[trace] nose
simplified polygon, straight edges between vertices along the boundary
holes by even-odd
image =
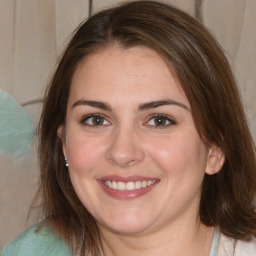
[[[106,159],[111,163],[123,168],[127,167],[132,166],[139,163],[144,159],[145,155],[143,150],[143,146],[140,139],[139,140],[139,136],[134,130],[125,128],[127,129],[119,129],[111,134],[111,142],[106,152]]]

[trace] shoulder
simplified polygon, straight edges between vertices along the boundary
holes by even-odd
[[[39,229],[38,225],[34,225],[21,234],[18,238],[9,243],[3,251],[1,256],[45,256],[70,256],[72,255],[68,246],[65,242],[60,240],[52,231],[50,227],[42,227]]]
[[[219,247],[219,251],[218,256],[227,256],[231,255],[238,256],[255,256],[256,254],[256,238],[254,237],[249,241],[247,241],[237,240],[226,236],[222,234],[221,233]]]

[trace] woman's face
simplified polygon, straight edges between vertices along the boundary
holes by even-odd
[[[136,47],[125,49],[113,46],[89,56],[82,61],[74,74],[68,103],[65,129],[60,127],[58,133],[62,134],[64,155],[68,157],[70,178],[77,194],[83,204],[96,220],[100,228],[104,228],[116,232],[129,234],[156,230],[173,225],[178,225],[192,222],[198,218],[198,211],[201,187],[205,172],[211,173],[214,163],[211,159],[211,152],[201,140],[194,125],[190,109],[190,105],[177,79],[157,53],[150,49],[143,47]]]

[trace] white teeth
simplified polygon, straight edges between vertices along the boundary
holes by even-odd
[[[142,181],[142,187],[145,188],[147,187],[147,181]]]
[[[123,182],[118,181],[117,184],[117,188],[118,190],[122,190],[122,191],[126,189],[126,184]]]
[[[151,180],[147,182],[147,186],[150,186],[154,184],[154,181]]]
[[[112,183],[112,187],[113,189],[117,189],[118,187],[117,188],[117,184],[114,180]],[[112,182],[110,181],[109,181],[110,183]]]
[[[128,182],[126,185],[126,190],[134,190],[135,188],[135,183],[133,182]]]
[[[141,189],[142,186],[141,181],[136,181],[135,184],[135,188],[137,189]]]
[[[144,188],[151,186],[156,183],[156,180],[142,181],[134,181],[136,182],[131,181],[127,182],[127,183],[119,181],[111,181],[107,180],[109,181],[104,181],[104,185],[112,189],[117,190],[123,191],[128,190],[134,190]]]
[[[107,186],[110,188],[112,188],[112,182],[111,181],[107,181]]]

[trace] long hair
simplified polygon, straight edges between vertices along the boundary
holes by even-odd
[[[256,196],[256,171],[255,146],[249,130],[237,88],[227,60],[218,44],[205,28],[191,16],[171,6],[153,1],[136,1],[105,10],[91,17],[76,30],[61,59],[51,82],[46,91],[43,110],[38,130],[39,138],[39,155],[41,179],[39,193],[42,197],[44,214],[46,219],[60,237],[66,240],[73,252],[80,255],[97,255],[101,247],[99,231],[93,218],[79,200],[72,186],[68,171],[65,166],[60,139],[57,135],[57,130],[60,125],[65,125],[65,120],[68,97],[73,75],[78,65],[86,56],[115,44],[125,48],[140,46],[148,47],[156,51],[176,74],[191,106],[194,123],[201,138],[208,145],[215,145],[221,149],[225,155],[226,160],[221,171],[214,175],[206,175],[203,181],[200,205],[200,219],[207,226],[218,226],[222,233],[233,238],[245,240],[256,234],[256,218],[254,201]]]

